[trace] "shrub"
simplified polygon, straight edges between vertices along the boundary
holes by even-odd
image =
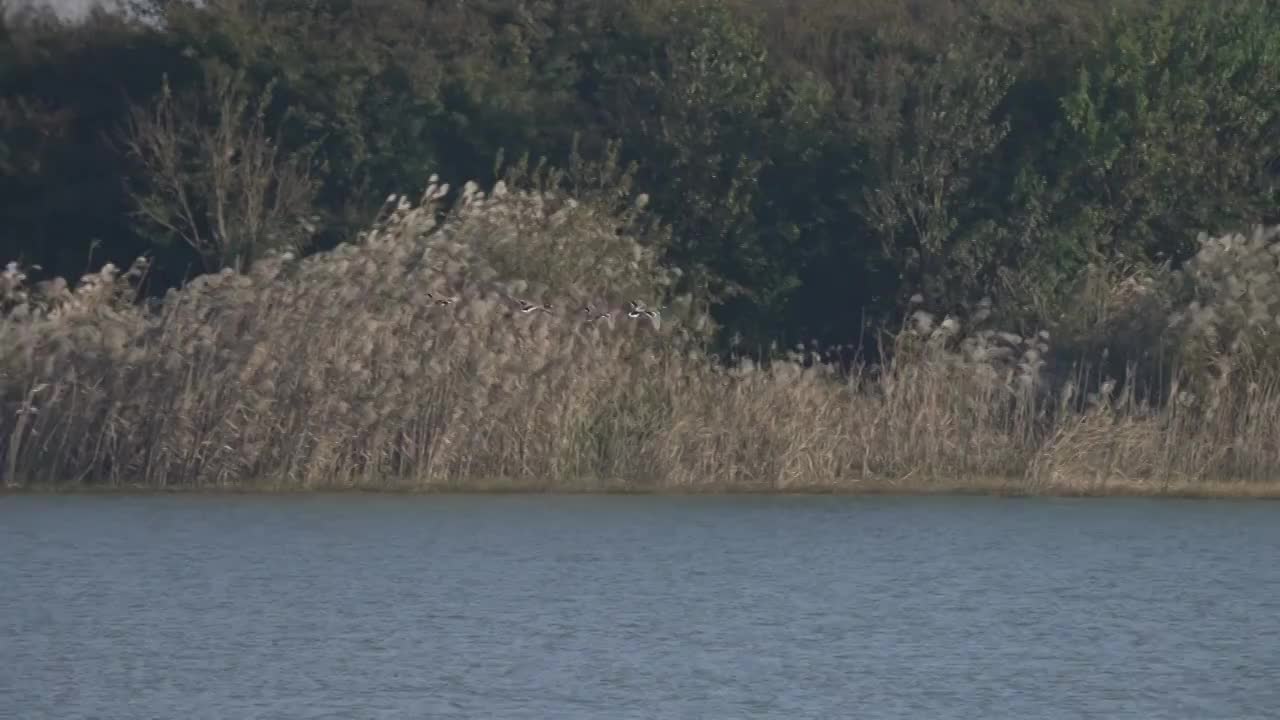
[[[1232,233],[1214,237],[1201,233],[1196,240],[1197,252],[1179,267],[1146,265],[1089,265],[1068,296],[1072,310],[1052,319],[1050,325],[1060,342],[1056,349],[1060,362],[1079,362],[1087,358],[1108,357],[1121,367],[1130,364],[1144,367],[1146,387],[1156,396],[1166,395],[1174,384],[1187,391],[1193,386],[1206,393],[1212,384],[1231,382],[1250,384],[1269,383],[1280,374],[1280,287],[1277,280],[1280,263],[1280,229],[1257,226],[1248,233]]]

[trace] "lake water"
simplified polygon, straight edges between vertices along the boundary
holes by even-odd
[[[343,496],[0,497],[0,717],[27,720],[190,718],[1142,718],[1280,718],[1280,502],[782,497],[421,497]]]

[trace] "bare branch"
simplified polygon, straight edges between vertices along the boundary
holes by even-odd
[[[268,250],[302,250],[314,230],[309,220],[315,189],[305,154],[282,153],[266,127],[265,112],[272,95],[269,85],[258,99],[251,99],[242,74],[210,67],[198,95],[179,99],[173,94],[166,78],[162,93],[150,107],[133,109],[125,137],[125,149],[144,171],[145,183],[130,189],[138,219],[154,234],[187,244],[201,256],[208,270],[247,266]]]

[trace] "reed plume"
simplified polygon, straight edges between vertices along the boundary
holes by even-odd
[[[659,248],[613,205],[569,197],[548,187],[464,186],[452,208],[442,209],[449,188],[435,177],[417,201],[393,195],[368,230],[349,244],[305,258],[273,254],[244,270],[204,275],[155,304],[136,302],[145,262],[122,272],[110,265],[72,285],[56,280],[33,285],[17,264],[0,275],[0,464],[7,486],[259,488],[823,490],[1000,488],[1017,491],[1213,491],[1264,492],[1280,464],[1280,386],[1272,344],[1280,324],[1280,292],[1256,264],[1277,258],[1275,234],[1260,231],[1245,241],[1204,239],[1201,257],[1152,286],[1168,302],[1140,305],[1161,339],[1186,350],[1162,396],[1141,396],[1126,379],[1096,376],[1057,361],[1050,332],[1019,335],[984,326],[986,315],[937,317],[920,308],[893,336],[884,359],[842,371],[806,349],[753,362],[719,363],[705,349],[714,328],[696,297],[675,294],[679,272],[660,263]],[[584,308],[627,308],[602,322]],[[634,311],[637,305],[662,309],[660,324]]]

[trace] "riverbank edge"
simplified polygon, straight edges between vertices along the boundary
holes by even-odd
[[[217,486],[173,486],[129,485],[107,486],[56,484],[0,487],[0,496],[35,495],[168,495],[172,494],[233,495],[377,494],[400,495],[501,495],[524,494],[566,495],[707,496],[724,495],[831,496],[973,496],[1068,498],[1135,498],[1280,500],[1280,479],[1265,481],[1215,480],[1160,483],[1119,479],[1072,483],[1034,483],[1018,478],[981,478],[929,483],[881,480],[844,483],[795,483],[780,487],[753,487],[721,483],[690,485],[638,485],[634,483],[591,481],[561,481],[539,482],[501,480],[423,485],[414,483],[334,484],[304,486],[267,482]]]

